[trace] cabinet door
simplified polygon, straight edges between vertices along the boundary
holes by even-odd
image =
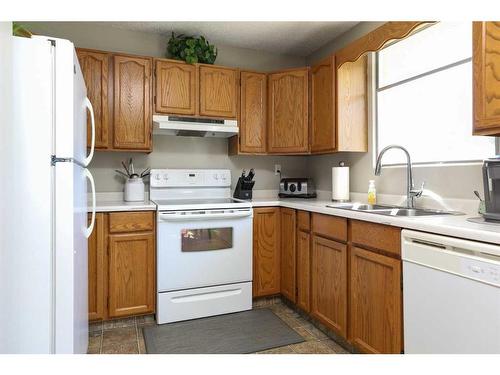
[[[285,208],[281,208],[280,217],[281,215],[281,294],[294,303],[296,300],[296,222],[296,213],[294,209]]]
[[[244,153],[266,153],[266,121],[267,111],[266,107],[267,95],[267,77],[265,73],[241,72],[241,104],[240,129],[240,151]]]
[[[500,22],[473,22],[473,77],[474,81],[473,90],[473,94],[474,124],[473,133],[477,135],[500,135]]]
[[[105,240],[104,215],[103,213],[97,213],[95,223],[94,229],[88,240],[88,298],[89,320],[94,320],[103,319],[105,315],[104,277],[104,261],[106,245]],[[90,214],[89,216],[89,224],[90,222]]]
[[[335,69],[334,56],[330,56],[325,60],[311,68],[311,114],[312,118],[311,125],[311,153],[323,153],[334,152],[336,145],[336,134],[335,121],[336,117],[335,106]]]
[[[197,70],[196,65],[187,64],[182,62],[177,62],[165,60],[155,60],[155,92],[156,94],[155,107],[156,112],[170,114],[191,115],[195,115],[196,111],[196,98],[198,82],[197,81]]]
[[[374,253],[357,247],[352,247],[350,258],[350,332],[351,340],[356,347],[364,352],[371,353],[401,353],[402,347],[401,264],[400,260]]]
[[[231,118],[236,118],[238,107],[238,92],[237,88],[238,82],[238,70],[234,69],[210,66],[199,65],[200,93],[199,98],[200,104],[199,115],[204,116]]]
[[[300,230],[297,232],[297,305],[306,312],[310,312],[310,275],[311,277],[310,268],[310,233]]]
[[[268,151],[271,153],[279,153],[283,154],[292,153],[307,153],[309,148],[308,125],[308,68],[293,70],[271,74],[268,77],[268,83],[269,87],[268,92]]]
[[[257,297],[280,294],[280,215],[279,208],[275,207],[269,208],[254,208],[253,229],[253,297]]]
[[[311,294],[311,314],[321,322],[344,338],[346,338],[347,311],[347,249],[346,245],[314,235],[312,243]]]
[[[118,234],[109,236],[109,285],[108,289],[109,307],[109,317],[115,317],[154,312],[155,290],[155,260],[154,233],[142,233],[140,234]]]
[[[337,151],[343,151],[364,152],[368,151],[368,104],[367,97],[368,93],[367,78],[367,55],[359,57],[355,62],[345,62],[337,71],[336,77],[337,91]]]
[[[109,67],[111,56],[109,53],[93,51],[81,49],[77,49],[77,54],[87,90],[87,96],[92,104],[95,122],[95,147],[99,149],[106,149],[109,145],[109,127],[112,113],[111,112],[110,98],[112,97],[112,86],[109,80]],[[90,116],[87,117],[87,144],[90,148],[91,136],[91,131]]]
[[[113,146],[117,149],[151,151],[152,116],[151,93],[151,58],[134,57],[122,55],[114,55],[114,113]]]

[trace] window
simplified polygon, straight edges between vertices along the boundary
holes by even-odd
[[[377,153],[387,145],[398,144],[408,149],[414,163],[470,162],[482,160],[495,155],[495,137],[472,136],[472,23],[451,23],[441,22],[428,27],[410,37],[390,45],[376,53],[376,121],[375,136]],[[399,152],[389,151],[384,157],[384,165],[404,163],[406,158]]]

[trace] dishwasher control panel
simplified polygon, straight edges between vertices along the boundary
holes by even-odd
[[[475,259],[464,258],[460,258],[462,271],[465,275],[478,280],[499,286],[500,286],[500,264],[493,263],[480,261]]]

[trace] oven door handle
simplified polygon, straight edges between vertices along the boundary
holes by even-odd
[[[192,214],[183,215],[176,213],[172,214],[164,213],[159,213],[159,220],[164,221],[173,222],[199,220],[210,220],[231,219],[235,219],[248,217],[252,216],[252,210],[246,211],[240,211],[224,213]]]

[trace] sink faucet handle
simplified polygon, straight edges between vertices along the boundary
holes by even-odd
[[[425,185],[425,181],[423,181],[421,185],[420,189],[412,189],[411,191],[411,195],[415,197],[421,197],[423,193]]]

